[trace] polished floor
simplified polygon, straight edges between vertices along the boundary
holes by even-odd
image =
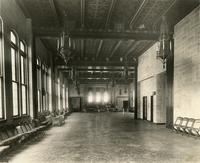
[[[1,161],[6,161],[16,163],[68,163],[74,162],[87,163],[102,163],[106,162],[111,163],[126,163],[143,162],[145,163],[156,162],[160,163],[165,162],[200,162],[200,139],[196,139],[192,137],[183,136],[179,134],[174,133],[163,125],[156,125],[146,121],[138,120],[134,120],[132,114],[126,113],[124,115],[121,113],[72,113],[66,120],[66,124],[60,127],[54,127],[47,131],[45,136],[40,141],[26,144],[12,152]]]

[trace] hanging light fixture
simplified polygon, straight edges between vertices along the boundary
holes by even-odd
[[[124,64],[124,75],[123,76],[126,82],[128,79],[128,62],[127,57],[125,57]]]
[[[60,35],[60,36],[57,40],[57,54],[63,59],[66,64],[67,64],[70,59],[74,57],[73,52],[71,46],[71,38],[69,36],[69,29],[68,24],[69,24],[67,20],[67,15],[65,11],[64,13],[64,24],[63,29]]]
[[[167,58],[172,51],[172,43],[169,31],[168,23],[167,23],[165,15],[164,17],[163,15],[161,24],[160,29],[160,35],[158,43],[157,41],[156,51],[156,55],[157,59],[159,59],[163,64],[163,68],[165,68]]]

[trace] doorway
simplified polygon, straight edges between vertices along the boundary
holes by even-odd
[[[123,101],[123,107],[125,111],[128,111],[128,101]]]
[[[143,120],[147,120],[147,96],[143,96]]]
[[[81,98],[79,97],[70,97],[70,103],[71,109],[75,112],[80,112],[81,110]]]
[[[154,104],[154,96],[152,94],[151,99],[151,109],[150,107],[151,111],[151,122],[153,122],[153,116]]]

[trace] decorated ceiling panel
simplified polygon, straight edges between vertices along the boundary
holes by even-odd
[[[136,58],[156,42],[159,38],[159,31],[162,15],[166,16],[170,26],[172,26],[178,22],[189,12],[199,5],[199,0],[16,0],[24,12],[26,16],[32,18],[33,22],[33,30],[37,37],[41,37],[46,47],[49,47],[50,50],[57,55],[57,40],[64,31],[66,39],[71,39],[71,45],[68,49],[72,56],[70,62],[71,65],[82,66],[86,68],[98,66],[107,68],[112,66],[112,70],[118,67],[124,67],[125,58],[127,57],[129,67],[134,66],[134,58]]]

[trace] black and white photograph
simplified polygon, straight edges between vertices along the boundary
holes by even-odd
[[[200,163],[200,0],[0,0],[0,163]]]

